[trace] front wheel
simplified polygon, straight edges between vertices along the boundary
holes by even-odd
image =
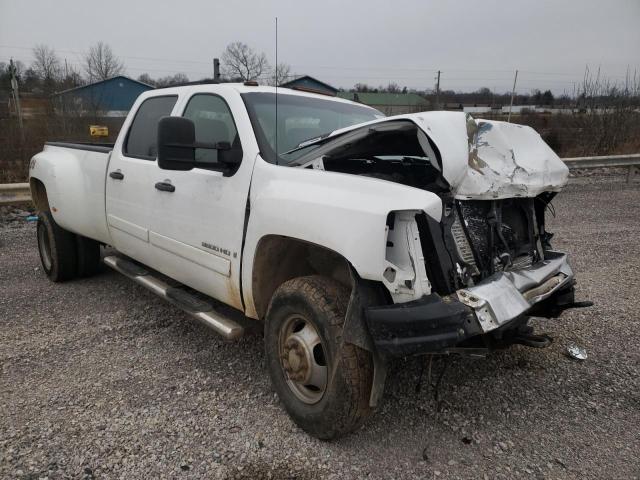
[[[349,295],[348,289],[334,280],[319,276],[308,276],[287,281],[277,289],[270,303],[267,314],[265,330],[265,347],[269,373],[275,389],[287,412],[303,430],[321,439],[332,439],[353,431],[359,427],[372,412],[369,402],[373,376],[373,365],[370,353],[354,345],[342,342],[342,332]]]

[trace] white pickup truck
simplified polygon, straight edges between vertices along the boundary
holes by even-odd
[[[250,318],[263,328],[268,372],[278,396],[296,423],[311,434],[327,440],[356,429],[373,411],[381,398],[389,358],[410,355],[484,352],[516,343],[544,347],[550,339],[532,332],[529,317],[557,317],[564,309],[579,306],[574,300],[574,277],[565,254],[552,250],[544,216],[552,198],[568,181],[568,169],[532,128],[503,122],[476,120],[460,112],[428,112],[388,117],[364,105],[314,93],[244,84],[205,84],[153,90],[138,97],[114,145],[49,143],[30,162],[30,187],[39,215],[37,235],[43,269],[51,280],[60,281],[95,274],[101,261],[178,306],[228,339],[241,337]]]

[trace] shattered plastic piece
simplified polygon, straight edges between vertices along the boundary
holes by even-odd
[[[587,356],[586,349],[582,347],[580,347],[574,344],[570,344],[567,348],[567,353],[569,357],[579,360],[583,360],[587,359]]]
[[[38,220],[38,216],[34,215],[29,215],[31,216],[26,217],[26,221],[30,222],[34,222]]]

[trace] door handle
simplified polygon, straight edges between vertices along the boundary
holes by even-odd
[[[113,179],[120,180],[124,179],[124,174],[119,171],[113,171],[109,173],[109,176]]]
[[[154,185],[157,190],[169,192],[174,192],[175,190],[175,185],[174,187],[171,183],[165,182],[158,182]]]

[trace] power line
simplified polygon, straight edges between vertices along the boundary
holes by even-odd
[[[430,72],[437,73],[437,69],[419,66],[366,66],[362,65],[358,66],[322,65],[300,64],[292,64],[292,67],[297,69],[304,68],[322,69],[341,70],[339,71],[350,70],[389,71],[403,71]],[[168,62],[200,64],[210,66],[210,61],[204,61],[155,57],[135,56],[119,55],[118,58],[157,62]],[[451,67],[453,68],[443,68],[442,71],[451,72],[478,72],[507,73],[511,74],[514,70],[496,69],[470,69]],[[532,75],[549,76],[565,76],[576,77],[577,73],[561,72],[545,72],[529,70],[519,70],[520,72]],[[69,53],[80,55],[86,55],[88,51],[53,48],[56,52]],[[0,48],[18,49],[28,51],[32,51],[34,47],[8,45],[0,44]],[[475,79],[494,80],[500,80],[503,78],[492,78],[466,77],[463,79],[477,80]],[[625,78],[625,75],[607,75],[608,78]],[[402,77],[405,78],[414,78],[412,77]]]
[[[119,58],[127,59],[133,59],[149,61],[159,61],[163,62],[166,61],[182,63],[191,63],[204,64],[208,65],[211,63],[208,61],[202,61],[179,59],[175,59],[152,57],[130,56],[118,55]],[[85,55],[89,53],[88,51],[71,50],[65,49],[60,49],[54,48],[55,52],[69,53],[81,55]],[[32,51],[34,47],[16,46],[4,45],[0,45],[0,48],[4,48],[24,50]]]

